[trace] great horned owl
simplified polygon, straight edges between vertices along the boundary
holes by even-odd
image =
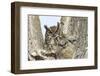
[[[47,46],[48,50],[55,50],[58,42],[59,32],[60,34],[59,28],[59,26],[60,28],[59,23],[57,23],[57,26],[52,26],[48,28],[46,25],[44,26],[46,30],[45,37],[45,43]]]
[[[57,26],[52,26],[48,28],[46,25],[44,26],[46,30],[45,37],[45,44],[46,44],[48,49],[51,50],[58,50],[56,49],[60,42],[61,42],[62,38],[63,37],[59,34],[61,34],[60,27],[60,26],[62,23],[57,22]]]
[[[48,57],[50,55],[53,55],[56,60],[57,56],[56,58],[56,52],[58,48],[58,44],[60,36],[60,25],[61,24],[57,23],[57,26],[52,26],[48,28],[46,25],[44,26],[46,30],[45,36],[45,40],[46,50],[48,51],[47,55],[48,53]]]

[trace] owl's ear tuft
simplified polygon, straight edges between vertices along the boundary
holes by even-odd
[[[44,26],[46,30],[46,31],[50,31],[50,29],[46,26],[48,25],[44,25]]]
[[[57,22],[57,26],[61,25],[59,24],[61,23]]]
[[[45,29],[48,30],[48,29],[47,25],[44,25]]]
[[[60,27],[60,23],[58,21],[57,23],[57,27],[56,31],[57,33]]]

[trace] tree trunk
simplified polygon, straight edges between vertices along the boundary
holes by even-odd
[[[72,45],[69,45],[69,46],[71,49],[73,44],[75,47],[74,49],[73,47],[74,54],[73,52],[72,58],[87,58],[87,52],[88,40],[87,42],[88,39],[87,28],[88,30],[87,25],[87,18],[85,17],[63,17],[65,16],[61,17],[61,22],[65,23],[63,24],[65,25],[61,25],[61,30],[62,34],[66,37],[67,41],[68,39],[71,43],[73,41]]]
[[[28,15],[28,50],[31,55],[34,51],[35,50],[39,49],[43,49],[43,37],[40,24],[39,16],[34,16],[30,15],[29,17]],[[29,55],[29,60],[33,60],[32,59]]]

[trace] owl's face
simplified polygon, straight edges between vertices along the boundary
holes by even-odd
[[[46,26],[44,26],[46,30],[45,36],[45,40],[46,44],[53,45],[57,45],[58,39],[60,35],[59,27],[59,23],[57,23],[57,26],[52,26],[49,28]]]

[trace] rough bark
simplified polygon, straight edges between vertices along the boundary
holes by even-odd
[[[87,25],[87,18],[85,17],[61,17],[61,22],[62,22],[65,24],[61,26],[61,30],[62,34],[66,37],[67,40],[70,40],[70,42],[74,41],[73,42],[70,46],[69,44],[69,47],[74,49],[73,50],[74,53],[70,55],[72,55],[72,58],[86,58],[87,56],[87,45],[88,47],[87,40],[88,35],[87,32],[87,28],[88,30]],[[66,54],[68,51],[67,51],[63,54]],[[72,51],[68,50],[70,51],[68,52],[72,52]],[[74,46],[75,48],[72,47]]]
[[[41,30],[40,23],[39,16],[34,16],[30,15],[29,17],[28,15],[28,50],[30,54],[34,53],[34,50],[41,49],[43,49],[43,36]],[[33,60],[33,58],[29,56],[29,60]]]

